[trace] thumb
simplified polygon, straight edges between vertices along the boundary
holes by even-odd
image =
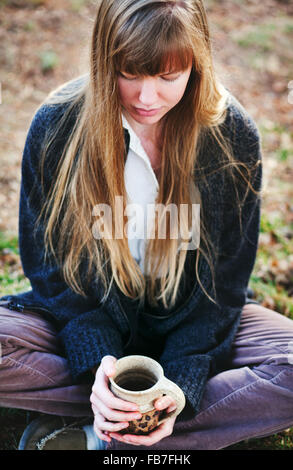
[[[109,377],[111,377],[115,375],[116,369],[115,364],[117,361],[117,360],[114,356],[108,355],[106,356],[104,356],[101,362],[101,364],[103,368],[104,373]]]

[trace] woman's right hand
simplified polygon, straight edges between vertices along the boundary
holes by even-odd
[[[108,356],[104,356],[99,367],[96,372],[94,384],[92,388],[92,392],[90,399],[93,411],[95,417],[94,422],[94,429],[99,438],[107,442],[111,442],[111,439],[108,435],[109,432],[117,432],[129,426],[129,421],[142,418],[137,405],[119,398],[114,395],[109,388],[109,377],[115,376],[115,362],[118,360],[114,357],[109,355]]]

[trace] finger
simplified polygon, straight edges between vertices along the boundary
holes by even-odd
[[[126,444],[137,446],[145,445],[148,446],[152,444],[142,443],[136,442],[135,437],[137,436],[133,435],[125,435],[127,434],[122,435],[117,433],[112,432],[108,434],[110,435],[110,437],[119,441]]]
[[[117,423],[106,421],[105,417],[102,415],[97,411],[96,413],[95,411],[95,421],[97,425],[98,428],[102,431],[109,431],[118,432],[123,429],[127,428],[129,426],[129,422],[126,421],[122,422],[117,422]]]
[[[103,421],[99,421],[97,418],[97,425],[99,429],[103,432],[107,431],[110,432],[118,432],[128,427],[130,423],[126,422],[119,422],[117,423],[109,422],[105,420]]]
[[[123,435],[123,442],[139,446],[137,445],[149,446],[153,445],[158,442],[162,439],[171,435],[172,434],[174,425],[176,418],[170,418],[159,426],[158,428],[146,436],[135,435],[131,434],[127,434]],[[117,434],[113,433],[109,433],[110,437],[117,438]]]
[[[126,436],[118,433],[112,432],[108,434],[110,435],[110,437],[119,441],[120,442],[127,444],[135,445],[137,444],[134,444],[124,437]]]
[[[106,356],[104,356],[101,362],[101,365],[105,374],[109,377],[114,376],[116,371],[115,362],[116,364],[117,360],[115,357],[108,355]]]
[[[177,405],[171,405],[167,408],[166,412],[167,410],[167,413],[170,413],[176,410],[177,409]]]
[[[139,408],[136,404],[129,402],[123,400],[115,397],[111,392],[107,391],[103,391],[103,393],[98,396],[96,395],[94,391],[90,397],[91,404],[99,408],[101,403],[102,403],[110,409],[112,409],[130,412],[134,412],[138,413],[139,412]]]
[[[176,410],[176,401],[171,397],[169,396],[163,396],[156,400],[154,405],[156,409],[161,410],[165,409],[171,406],[172,407],[174,407],[174,405]]]
[[[130,411],[138,411],[139,409],[138,405],[134,403],[123,400],[115,396],[110,390],[108,384],[108,378],[104,375],[101,377],[97,377],[95,382],[92,388],[92,394],[89,400],[98,407],[97,400],[102,401],[110,408],[121,410]]]
[[[140,412],[125,412],[111,408],[108,407],[104,402],[97,400],[96,403],[99,411],[108,421],[112,421],[127,422],[139,419],[141,419],[142,415]]]
[[[132,411],[126,410],[127,412],[122,411],[113,409],[109,407],[102,401],[95,397],[94,400],[91,395],[91,404],[94,415],[100,414],[109,421],[113,421],[126,422],[132,421],[136,419],[140,419],[143,415],[138,411]]]
[[[96,405],[92,403],[91,405],[92,407],[93,414],[96,416],[99,412],[99,410]]]
[[[102,440],[107,442],[111,442],[111,437],[107,435],[108,434],[102,432],[99,428],[95,420],[93,426],[95,433],[96,431],[97,436]]]

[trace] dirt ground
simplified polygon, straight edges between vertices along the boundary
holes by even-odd
[[[0,184],[0,231],[15,233],[17,232],[20,167],[23,148],[27,131],[34,113],[49,92],[57,86],[85,72],[85,67],[87,60],[87,45],[93,19],[94,8],[90,5],[82,7],[76,12],[72,7],[71,2],[63,0],[46,1],[38,8],[23,8],[1,7],[0,12],[0,58],[2,93],[2,103],[0,107],[0,126],[1,130],[0,145],[0,159],[1,163]],[[43,63],[46,59],[46,55],[53,52],[57,58],[55,67],[46,69]]]

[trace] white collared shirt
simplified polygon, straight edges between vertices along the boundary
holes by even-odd
[[[127,196],[128,236],[128,242],[131,254],[135,259],[144,275],[144,263],[146,242],[148,235],[152,230],[155,212],[155,204],[159,188],[159,184],[150,162],[150,160],[143,147],[139,138],[131,127],[123,114],[122,116],[123,127],[128,130],[130,137],[129,148],[126,160],[124,172],[125,184]],[[192,242],[187,247],[181,249],[196,249],[199,243],[200,229],[200,220],[198,212],[192,222]],[[190,195],[192,203],[198,206],[199,196],[198,190],[192,180],[190,183]],[[135,211],[131,205],[135,205],[139,209]],[[159,268],[158,278],[161,272]]]
[[[133,211],[128,207],[130,219],[128,223],[128,240],[130,251],[132,255],[140,266],[142,272],[144,272],[144,265],[145,246],[147,235],[147,229],[152,220],[148,215],[147,208],[149,204],[154,204],[158,194],[159,184],[155,174],[152,168],[150,160],[143,147],[140,140],[124,116],[122,116],[123,127],[128,130],[130,137],[129,149],[126,160],[124,174],[127,197],[127,204],[137,204],[137,209],[142,212]]]

